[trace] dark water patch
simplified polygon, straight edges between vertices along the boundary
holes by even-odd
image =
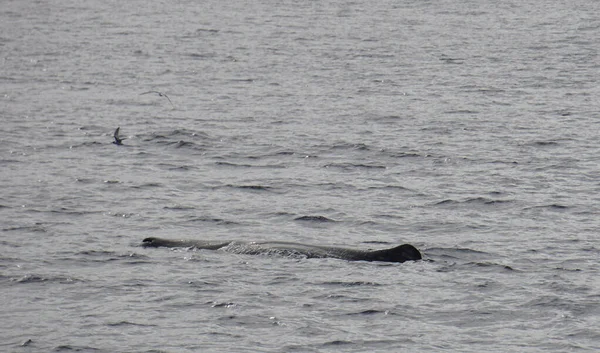
[[[583,269],[577,268],[571,268],[559,267],[555,267],[556,270],[568,272],[581,272],[582,270]]]
[[[336,351],[361,352],[369,352],[373,351],[382,352],[397,352],[412,351],[406,347],[414,346],[414,341],[409,338],[405,338],[399,339],[394,336],[394,339],[386,340],[359,340],[355,341],[343,340],[333,340],[321,343],[306,345],[291,345],[285,346],[283,351],[288,352],[307,352]]]
[[[557,146],[560,144],[556,141],[533,141],[535,142],[531,142],[530,145],[537,146],[545,147],[548,146]]]
[[[456,261],[460,260],[464,263],[471,261],[482,261],[490,259],[494,257],[492,254],[467,248],[429,248],[420,250],[423,254],[425,256],[436,261]]]
[[[273,191],[273,188],[269,186],[257,185],[242,185],[226,184],[225,187],[230,188],[243,190],[254,191]]]
[[[177,211],[183,211],[194,210],[197,208],[193,206],[175,205],[171,205],[173,206],[164,206],[163,209]]]
[[[60,276],[45,276],[32,274],[28,274],[18,278],[11,278],[10,281],[14,283],[22,284],[43,283],[52,283],[69,284],[74,284],[83,281],[72,277]]]
[[[228,79],[229,82],[235,82],[248,83],[252,83],[257,79],[251,78],[231,78],[233,79]]]
[[[19,164],[24,162],[20,160],[6,159],[1,159],[0,161],[0,165],[11,164],[9,163]]]
[[[440,201],[434,204],[436,206],[471,205],[476,205],[495,206],[504,204],[508,204],[513,202],[513,200],[506,200],[494,199],[482,197],[474,197],[472,198],[468,198],[464,200],[459,201],[459,200],[448,199]]]
[[[359,169],[387,169],[387,167],[383,165],[370,164],[352,163],[328,163],[330,164],[326,164],[322,167],[327,168],[337,168],[346,170]]]
[[[171,144],[176,144],[180,142],[185,142],[191,140],[198,141],[213,140],[207,133],[201,131],[197,131],[188,129],[175,129],[177,130],[158,132],[153,132],[147,135],[143,135],[140,137],[142,141],[149,142],[165,142]]]
[[[493,160],[488,162],[490,164],[502,164],[513,165],[517,165],[520,163],[516,161],[494,160]]]
[[[112,327],[124,327],[129,326],[148,327],[155,327],[158,325],[150,324],[144,324],[136,323],[128,321],[118,321],[120,322],[108,323],[106,324],[107,326]]]
[[[378,314],[385,315],[386,315],[390,312],[386,310],[366,309],[368,310],[364,310],[357,312],[346,313],[345,315],[348,316],[367,316],[380,315]]]
[[[196,29],[195,33],[200,34],[206,33],[211,34],[215,34],[221,32],[217,29],[205,28],[200,28]]]
[[[414,152],[388,152],[386,153],[389,157],[394,158],[407,158],[424,157],[428,157],[431,155],[422,155],[418,153]]]
[[[212,59],[218,56],[217,55],[216,53],[186,53],[188,54],[183,54],[193,59],[197,59],[201,60],[206,59]]]
[[[571,207],[563,205],[557,204],[549,204],[547,205],[541,205],[530,207],[524,208],[524,210],[533,209],[544,209],[554,211],[563,211],[571,208]]]
[[[282,217],[288,217],[295,216],[295,214],[290,212],[280,211],[276,211],[278,212],[267,212],[263,214],[267,216]]]
[[[345,346],[353,345],[357,344],[351,341],[341,340],[332,340],[334,341],[329,341],[322,344],[323,347],[338,347]]]
[[[65,345],[61,345],[56,347],[51,351],[54,352],[102,352],[106,350],[99,349],[94,347],[84,346]]]
[[[310,222],[319,223],[334,222],[338,222],[334,220],[323,216],[301,216],[294,219],[295,221]]]
[[[281,324],[274,317],[270,317],[264,316],[264,317],[253,315],[226,315],[217,319],[220,325],[231,327],[234,327],[237,331],[242,327],[246,327],[255,330],[261,328],[273,328],[271,327]]]
[[[314,185],[317,189],[328,190],[342,190],[355,189],[354,185],[344,183],[336,182],[334,183],[324,183],[314,184]],[[294,185],[294,187],[302,187],[305,185]]]
[[[371,118],[367,119],[370,121],[373,121],[385,123],[393,123],[395,124],[403,122],[408,122],[410,117],[406,116],[394,115],[385,115],[383,116],[375,116]]]
[[[460,261],[440,262],[441,266],[435,271],[438,272],[467,271],[476,269],[477,273],[497,273],[512,272],[517,271],[510,266],[491,262],[464,262]]]
[[[489,262],[471,262],[466,265],[473,265],[477,267],[484,269],[482,270],[488,269],[492,271],[500,270],[511,271],[515,271],[511,266],[505,265]]]
[[[471,110],[450,110],[443,113],[448,114],[458,114],[462,115],[469,114],[477,114],[481,113],[479,111]]]
[[[91,178],[75,178],[75,182],[77,183],[88,184],[92,184],[96,182],[96,180]]]
[[[392,244],[391,242],[383,241],[362,241],[361,244],[370,244],[383,245],[387,245]]]
[[[250,168],[253,166],[249,164],[242,164],[227,162],[215,162],[216,165],[221,166],[229,167],[244,168]]]
[[[271,169],[279,169],[286,168],[286,165],[280,163],[276,164],[263,164],[261,165],[245,164],[229,162],[222,162],[218,161],[220,162],[215,162],[216,165],[220,166],[238,168],[250,168]]]
[[[147,183],[143,183],[145,184],[131,186],[131,188],[136,189],[147,189],[160,187],[164,187],[164,185],[160,183],[154,182],[151,182]]]
[[[87,211],[75,210],[70,208],[64,207],[55,207],[57,208],[45,209],[42,210],[38,209],[32,208],[27,209],[27,212],[36,213],[62,214],[72,216],[83,216],[97,214],[101,214],[103,211]]]
[[[69,145],[68,148],[71,149],[76,149],[84,147],[97,147],[105,145],[108,146],[109,144],[108,142],[88,141],[77,144]]]
[[[590,307],[594,308],[596,307],[595,302],[593,305],[578,301],[574,301],[563,297],[551,295],[545,295],[547,296],[536,297],[519,306],[527,308],[537,307],[545,309],[557,309],[566,311],[577,317],[578,316],[583,315],[590,310]]]
[[[167,170],[174,171],[187,171],[191,170],[198,169],[197,167],[188,165],[182,165],[180,166],[167,166]]]
[[[455,58],[444,56],[438,59],[446,64],[449,64],[460,65],[464,63],[465,59],[463,58]]]
[[[113,217],[126,218],[130,218],[137,215],[134,213],[129,212],[131,213],[114,212],[110,211],[105,214]]]
[[[33,225],[16,226],[4,228],[2,228],[2,232],[21,231],[33,232],[38,233],[46,233],[47,229],[40,224],[42,223],[38,223]]]
[[[198,146],[194,143],[193,142],[180,140],[181,141],[177,141],[174,145],[175,148],[201,148]]]
[[[400,185],[384,185],[382,186],[371,186],[366,189],[371,190],[391,190],[410,191],[414,191],[410,189],[402,186]]]
[[[176,148],[177,149],[183,149],[199,151],[204,152],[206,148],[206,146],[197,144],[197,143],[189,141],[182,140],[174,141],[167,140],[167,141],[162,140],[157,142],[158,144]]]
[[[366,220],[368,221],[357,220],[355,221],[353,221],[352,224],[355,224],[359,226],[363,226],[374,227],[379,225],[379,223],[374,221]]]
[[[187,221],[185,222],[196,222],[209,223],[213,223],[219,225],[234,225],[239,224],[241,223],[220,218],[203,216],[191,216],[185,220]]]
[[[322,283],[323,285],[339,287],[352,287],[371,286],[380,286],[382,285],[374,282],[364,281],[327,281]]]
[[[328,147],[330,149],[336,150],[340,149],[345,150],[350,150],[367,151],[371,149],[369,146],[363,143],[355,143],[339,142],[329,146],[318,146],[322,148],[324,147]]]
[[[132,252],[133,253],[117,253],[112,251],[102,250],[85,250],[75,254],[75,257],[79,256],[86,261],[95,261],[104,263],[110,261],[122,261],[124,260],[129,263],[146,263],[146,260],[150,260],[151,258],[145,255]]]

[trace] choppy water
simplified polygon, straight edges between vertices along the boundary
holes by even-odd
[[[599,195],[600,2],[594,1],[272,1],[18,1],[3,1],[0,11],[0,103],[2,120],[0,142],[0,289],[1,293],[0,350],[8,352],[68,351],[121,352],[414,352],[418,351],[493,352],[588,352],[600,350]],[[289,241],[363,248],[381,248],[409,242],[423,251],[426,261],[391,264],[245,255],[224,252],[140,248],[141,239],[150,237]],[[126,138],[122,147],[111,143],[116,126]],[[155,94],[139,95],[152,89],[166,93],[174,104]]]

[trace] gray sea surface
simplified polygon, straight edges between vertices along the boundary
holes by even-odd
[[[600,350],[600,147],[600,0],[501,1],[483,0],[282,1],[190,1],[6,0],[0,5],[0,350],[4,352],[596,352]],[[148,236],[178,239],[294,242],[376,250],[410,242],[422,251],[425,260],[399,264],[307,258],[274,253],[247,255],[227,251],[140,247]],[[120,146],[112,143],[116,127],[125,138]]]

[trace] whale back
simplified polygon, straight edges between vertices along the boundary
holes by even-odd
[[[404,244],[393,248],[373,251],[369,255],[368,261],[374,261],[397,262],[402,263],[402,262],[414,260],[421,260],[422,256],[418,249],[417,249],[412,245],[408,244]]]
[[[330,257],[354,261],[371,261],[394,262],[402,263],[406,261],[422,259],[421,253],[413,246],[409,244],[405,244],[392,248],[372,251],[323,246],[317,246],[286,242],[254,242],[248,243],[242,242],[220,241],[188,240],[175,240],[152,237],[143,239],[142,247],[190,247],[201,249],[216,250],[236,244],[235,248],[230,250],[238,253],[251,254],[256,254],[269,253],[273,251],[280,251],[283,253],[290,253],[303,255],[309,258],[319,258]]]
[[[173,247],[171,248],[179,247],[192,247],[202,249],[216,250],[228,245],[231,242],[215,241],[210,241],[188,240],[174,240],[166,239],[155,237],[150,237],[143,239],[142,247]]]

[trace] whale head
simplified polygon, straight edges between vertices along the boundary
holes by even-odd
[[[375,251],[371,252],[369,260],[372,261],[398,262],[401,263],[406,261],[417,260],[421,260],[422,256],[418,249],[417,249],[412,245],[408,244],[404,244],[393,248]]]

